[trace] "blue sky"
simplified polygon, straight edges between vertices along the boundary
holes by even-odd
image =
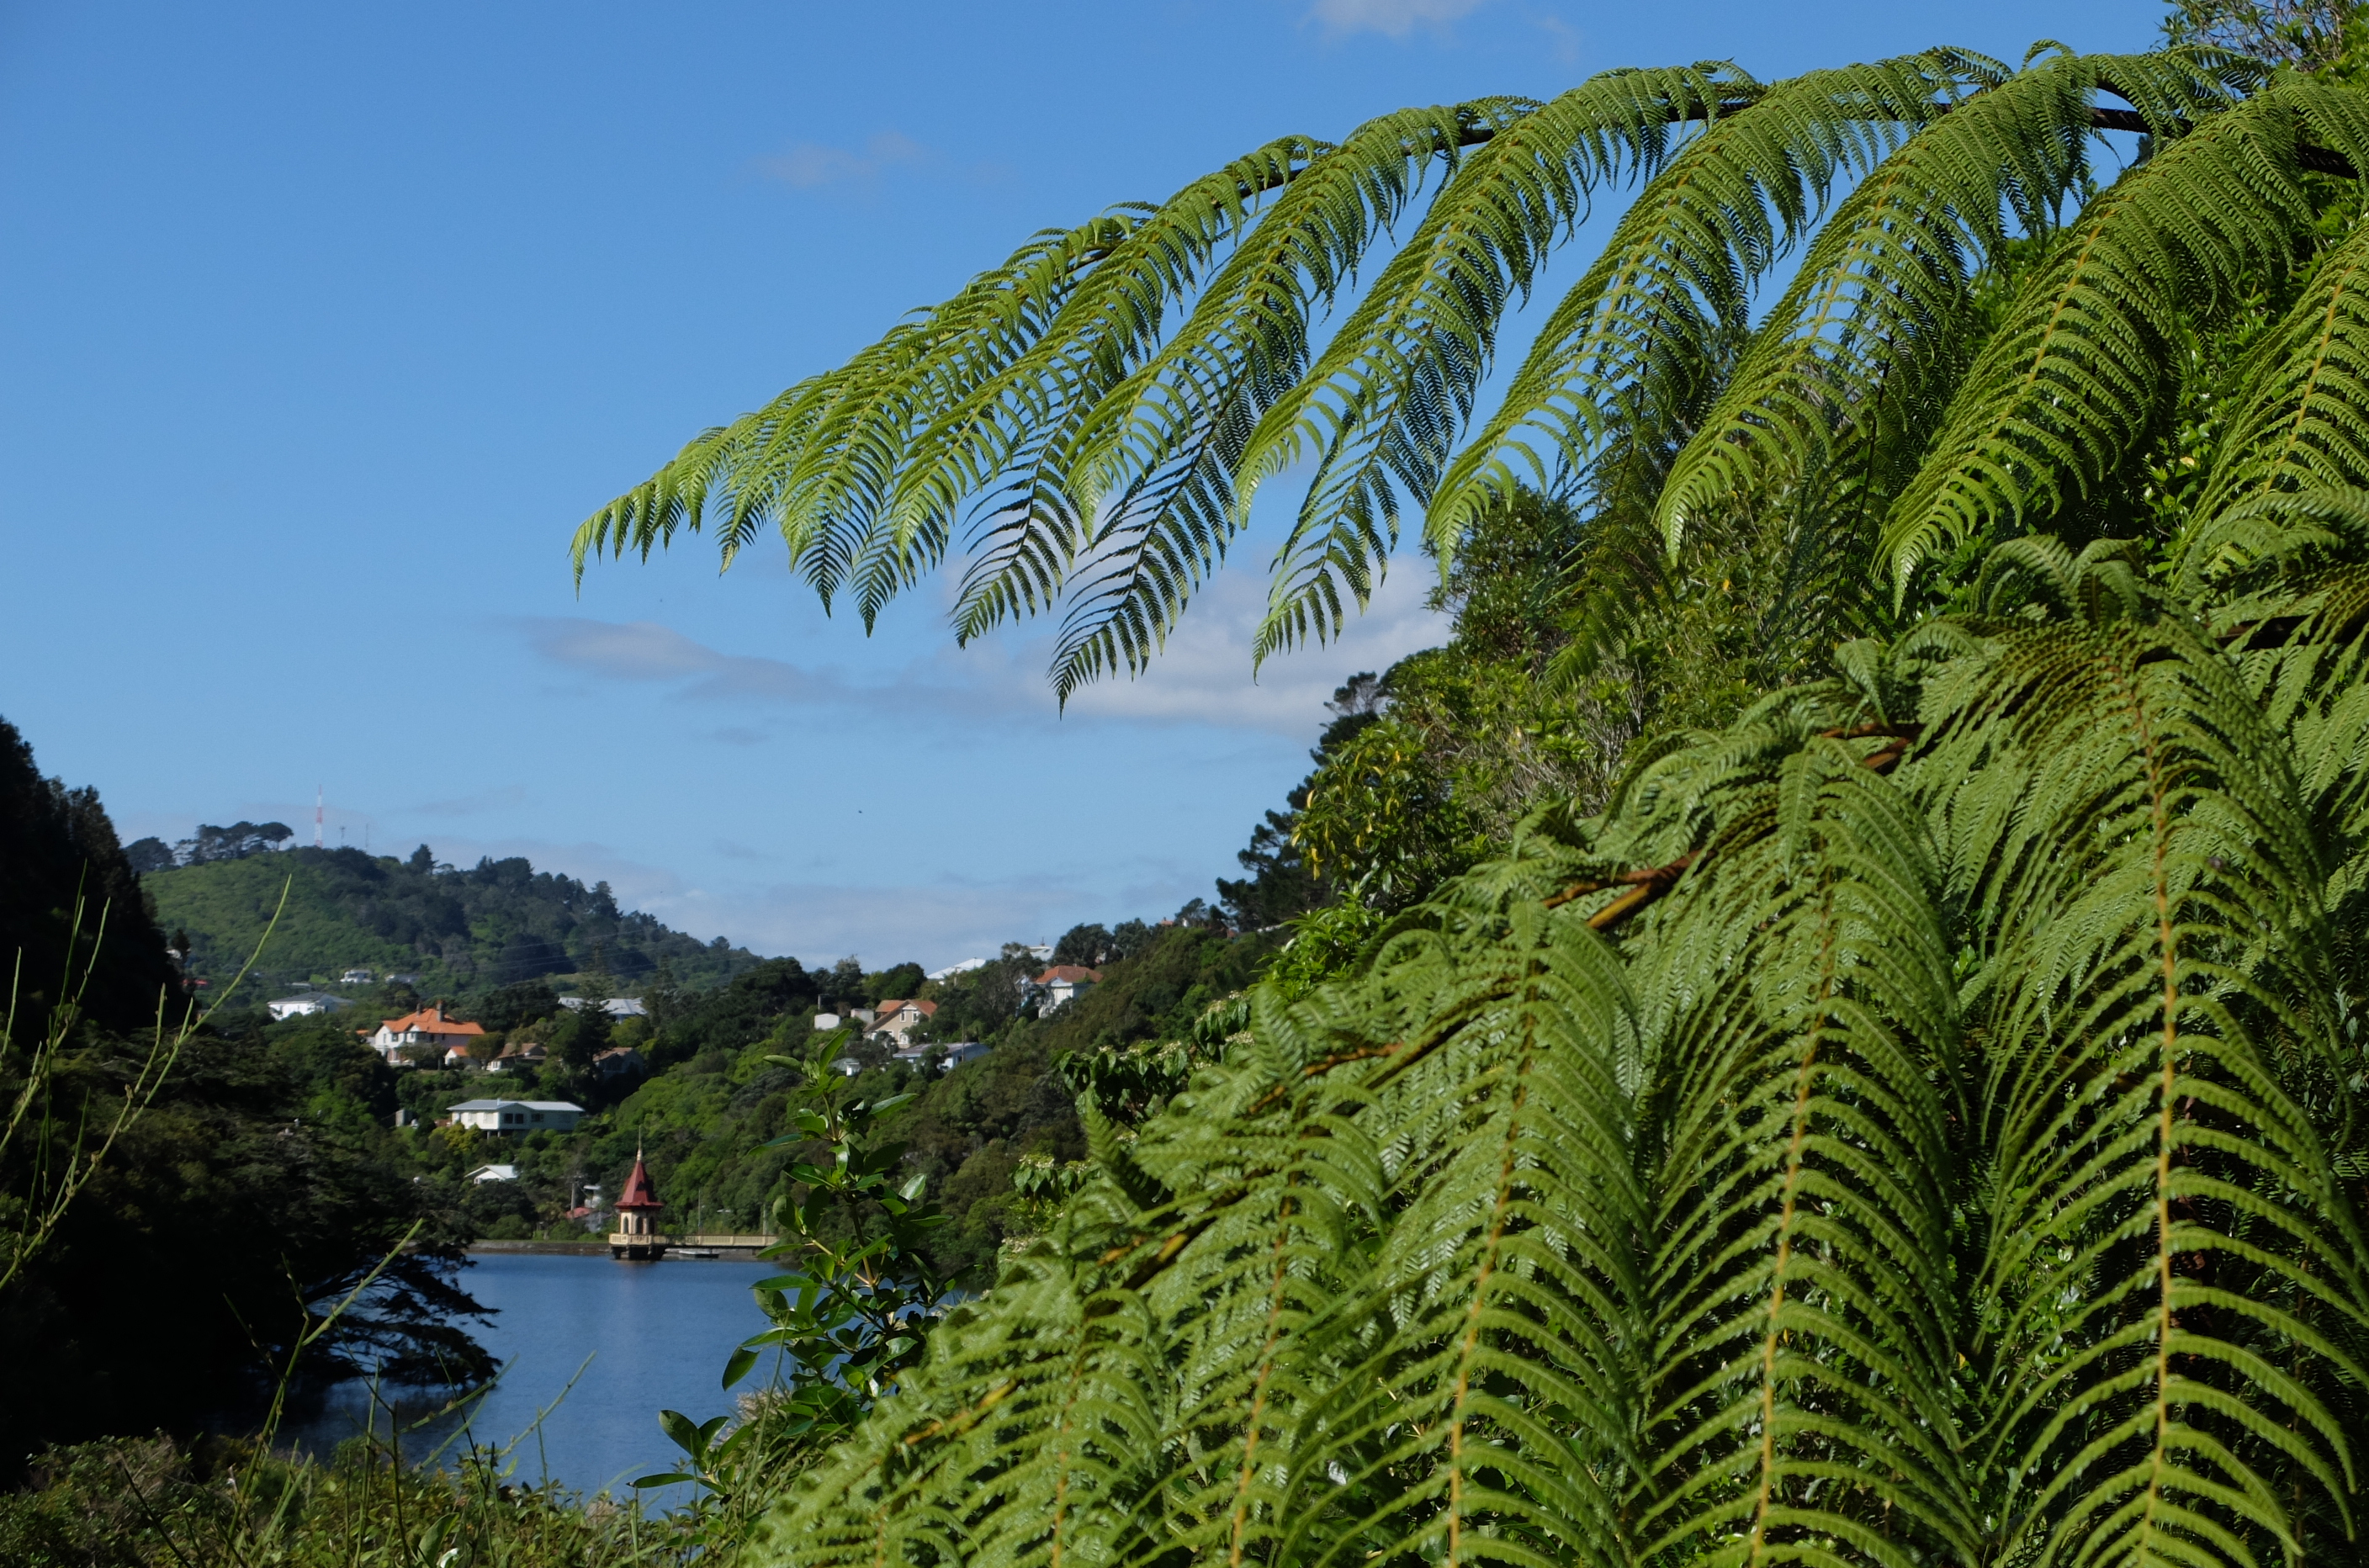
[[[2161,8],[2133,3],[1608,6],[1536,0],[1250,0],[1125,4],[135,6],[0,5],[0,704],[52,773],[97,786],[127,837],[276,817],[310,833],[315,785],[327,788],[329,839],[460,861],[511,853],[592,879],[684,930],[807,957],[942,963],[1088,921],[1164,914],[1229,873],[1253,822],[1300,777],[1332,685],[1440,638],[1410,562],[1342,644],[1250,670],[1247,642],[1273,538],[1253,528],[1150,676],[1093,688],[1060,715],[1042,678],[1047,627],[1029,624],[967,651],[950,646],[942,579],[891,608],[876,636],[829,617],[761,547],[720,578],[704,544],[571,584],[565,548],[575,522],[696,434],[871,341],[905,309],[942,298],[1036,230],[1168,190],[1279,132],[1335,136],[1382,109],[1499,92],[1546,96],[1600,68],[1727,56],[1763,77],[1947,41],[2015,59],[2042,36],[2096,50],[2145,47]]]

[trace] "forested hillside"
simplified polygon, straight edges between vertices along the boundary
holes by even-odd
[[[110,1433],[190,1430],[251,1394],[326,1309],[384,1258],[381,1283],[314,1344],[310,1370],[327,1377],[366,1364],[394,1374],[473,1379],[488,1368],[464,1330],[474,1305],[455,1283],[475,1221],[453,1186],[421,1181],[389,1138],[393,1075],[351,1036],[268,1036],[257,1013],[222,1016],[183,1039],[177,1029],[189,1004],[97,793],[41,776],[22,737],[0,720],[0,963],[22,957],[22,979],[0,1035],[0,1102],[12,1113],[0,1132],[0,1342],[15,1347],[8,1398],[0,1399],[0,1480],[42,1443]]]
[[[258,968],[263,985],[329,980],[351,967],[416,975],[422,993],[448,996],[601,967],[631,991],[664,961],[681,984],[695,989],[711,988],[757,962],[757,956],[719,937],[709,943],[670,930],[649,915],[621,910],[606,882],[588,886],[566,875],[536,871],[524,857],[481,861],[464,869],[439,864],[426,844],[403,860],[347,848],[263,853],[150,872],[142,878],[164,930],[188,933],[190,972],[212,980],[230,976],[255,950],[286,885],[288,903]]]
[[[535,1133],[510,1144],[432,1125],[402,1135],[422,1169],[453,1179],[499,1148],[521,1166],[521,1180],[468,1196],[495,1235],[579,1234],[561,1219],[585,1182],[616,1195],[637,1148],[645,1149],[674,1229],[744,1229],[769,1224],[772,1205],[791,1192],[783,1173],[816,1150],[796,1143],[766,1147],[786,1129],[785,1112],[805,1075],[772,1058],[807,1059],[820,1042],[867,1065],[853,1087],[863,1097],[913,1096],[883,1127],[951,1219],[936,1242],[939,1266],[988,1281],[997,1244],[1035,1223],[1022,1213],[1013,1174],[1031,1157],[1059,1164],[1086,1158],[1076,1105],[1085,1061],[1184,1036],[1209,1005],[1250,983],[1280,939],[1196,923],[1142,928],[1142,946],[1104,963],[1104,983],[1042,1019],[1024,1007],[1020,981],[1038,965],[1024,948],[948,982],[908,986],[919,970],[812,973],[794,959],[767,960],[705,998],[660,997],[654,1022],[633,1018],[609,1028],[512,992],[498,1013],[515,1020],[520,1006],[540,1016],[512,1023],[506,1038],[556,1041],[553,1062],[535,1079],[421,1069],[394,1075],[399,1101],[430,1123],[449,1103],[489,1093],[568,1094],[594,1110],[575,1134]],[[871,1000],[915,992],[939,1004],[928,1038],[988,1044],[989,1055],[942,1074],[892,1062],[885,1047],[857,1043],[850,1030],[818,1037],[813,1023],[820,999]],[[568,1065],[590,1058],[584,1030],[599,1030],[601,1042],[639,1045],[654,1069],[647,1081],[601,1082]],[[266,1030],[275,1039],[333,1042],[343,1024],[303,1019]]]

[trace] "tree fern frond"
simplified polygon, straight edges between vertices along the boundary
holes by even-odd
[[[1690,520],[1736,495],[1793,477],[1808,465],[1812,450],[1867,429],[1903,361],[1953,350],[1951,339],[1968,331],[1974,280],[2013,234],[2045,231],[2057,202],[2087,175],[2092,93],[2101,79],[2146,81],[2159,74],[2151,57],[2066,56],[2052,58],[1973,97],[1919,131],[1866,177],[1821,228],[1795,280],[1761,326],[1725,391],[1676,463],[1656,509],[1672,547]]]
[[[1529,114],[1533,105],[1511,98],[1396,112],[1369,122],[1309,163],[1259,215],[1168,341],[1085,412],[1061,456],[1082,506],[1114,513],[1097,531],[1091,576],[1071,596],[1054,666],[1055,687],[1064,696],[1080,681],[1116,668],[1139,669],[1240,525],[1235,489],[1238,466],[1250,433],[1265,411],[1306,372],[1313,320],[1353,280],[1369,246],[1416,195],[1435,160],[1452,169],[1468,142],[1486,139]]]
[[[2268,492],[2369,483],[2369,226],[2363,226],[2321,258],[2300,299],[2250,356],[2242,397],[2219,446],[2213,475],[2197,509],[2200,517],[2214,518],[2245,499]]]
[[[2281,992],[2324,983],[2317,853],[2290,776],[2234,669],[2176,619],[2016,630],[1935,715],[1942,728],[1988,725],[2025,761],[1958,787],[2011,795],[2030,851],[1982,867],[1986,879],[2018,884],[1980,898],[2014,936],[1993,1009],[1983,1143],[1997,1163],[1984,1299],[1996,1371],[1985,1457],[2006,1480],[2003,1539],[2054,1562],[2236,1562],[2301,1551],[2295,1506],[2265,1475],[2317,1489],[2341,1514],[2353,1486],[2349,1439],[2329,1411],[2327,1391],[2361,1375],[2341,1346],[2361,1326],[2363,1249],[2311,1119],[2281,1085],[2260,1047],[2264,1028],[2312,1028],[2284,1007]]]
[[[1883,550],[1902,589],[1925,557],[1946,544],[2021,522],[2033,509],[2057,506],[2101,480],[2145,427],[2166,388],[2167,359],[2160,347],[2181,321],[2208,322],[2243,297],[2248,278],[2279,271],[2308,209],[2296,178],[2295,114],[2277,90],[2208,120],[2129,172],[2089,205],[2023,289],[1954,397],[1921,471],[1890,510]]]
[[[1814,73],[1769,86],[1750,107],[1715,120],[1677,155],[1626,213],[1603,255],[1551,315],[1496,413],[1447,468],[1425,524],[1436,546],[1453,540],[1489,495],[1511,489],[1519,464],[1544,488],[1553,488],[1552,464],[1583,465],[1619,418],[1681,407],[1701,395],[1722,338],[1744,330],[1751,284],[1814,223],[1836,181],[1874,168],[1906,133],[1966,92],[2007,74],[1995,62],[1940,50],[1874,64]]]
[[[646,555],[683,528],[699,530],[717,506],[721,549],[727,564],[765,521],[780,528],[795,562],[829,604],[868,540],[886,530],[928,550],[943,549],[943,530],[933,535],[929,519],[887,519],[903,444],[944,406],[1024,350],[1041,332],[1092,258],[1119,242],[1136,220],[1116,215],[1039,236],[944,303],[900,326],[839,370],[800,383],[764,408],[696,441],[648,483],[613,502],[579,528],[575,544],[578,567],[589,554],[634,548]]]
[[[1675,127],[1742,107],[1760,89],[1730,65],[1605,72],[1498,132],[1442,184],[1420,223],[1304,377],[1266,410],[1242,459],[1241,506],[1260,484],[1314,450],[1322,460],[1290,536],[1280,548],[1269,612],[1253,650],[1253,659],[1339,628],[1341,587],[1362,603],[1370,590],[1370,567],[1395,544],[1395,482],[1419,497],[1429,493],[1491,362],[1498,323],[1508,305],[1528,297],[1559,229],[1567,232],[1585,217],[1594,191],[1631,172],[1648,177],[1668,159]]]
[[[1618,1498],[1637,1460],[1633,1447],[1639,1289],[1634,1238],[1642,1206],[1633,1174],[1629,1098],[1620,1081],[1630,1004],[1616,960],[1582,921],[1516,906],[1508,939],[1460,967],[1438,1030],[1336,1092],[1373,1106],[1398,1133],[1390,1146],[1395,1216],[1364,1298],[1345,1303],[1322,1335],[1346,1365],[1303,1424],[1290,1482],[1285,1559],[1314,1564],[1382,1558],[1533,1565],[1625,1560]]]
[[[1667,943],[1651,983],[1676,1000],[1656,1052],[1673,1096],[1660,1173],[1659,1251],[1652,1284],[1658,1339],[1648,1474],[1636,1512],[1642,1555],[1721,1564],[1917,1562],[1933,1551],[1972,1558],[1977,1534],[1951,1434],[1952,1289],[1948,1241],[1949,1110],[1937,1086],[1952,1077],[1957,1022],[1934,864],[1914,805],[1838,740],[1813,740],[1781,760],[1766,784],[1733,799],[1697,875],[1662,919],[1695,928],[1688,941]]]

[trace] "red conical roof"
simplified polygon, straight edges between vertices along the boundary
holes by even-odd
[[[654,1185],[639,1152],[621,1195],[613,1207],[619,1210],[638,1209],[654,1210],[664,1207],[657,1196]]]

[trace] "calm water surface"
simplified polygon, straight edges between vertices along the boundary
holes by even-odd
[[[767,1326],[750,1292],[754,1281],[783,1272],[780,1265],[746,1260],[672,1260],[657,1264],[620,1263],[603,1256],[481,1254],[462,1276],[462,1287],[498,1314],[475,1333],[502,1365],[500,1381],[468,1411],[404,1437],[405,1451],[422,1455],[465,1425],[467,1438],[484,1446],[506,1444],[532,1429],[512,1454],[519,1480],[549,1478],[579,1492],[629,1494],[626,1482],[639,1475],[672,1469],[677,1451],[657,1425],[660,1409],[678,1409],[697,1422],[731,1410],[731,1396],[719,1387],[723,1366],[734,1345]],[[285,1437],[308,1451],[324,1452],[361,1429],[372,1408],[368,1389],[358,1382],[339,1386],[322,1407],[287,1424]],[[682,1502],[691,1488],[674,1487],[643,1494],[659,1506]]]

